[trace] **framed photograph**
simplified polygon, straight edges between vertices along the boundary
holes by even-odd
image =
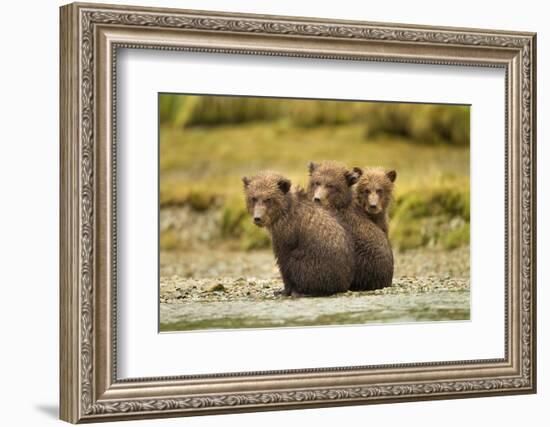
[[[536,116],[536,37],[533,33],[375,23],[77,3],[61,7],[60,134],[61,151],[60,418],[73,423],[116,420],[532,393],[536,392]]]

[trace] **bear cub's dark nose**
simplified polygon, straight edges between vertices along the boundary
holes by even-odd
[[[320,203],[321,201],[322,200],[318,197],[314,197],[314,199],[313,199],[315,203]]]
[[[261,218],[259,217],[254,217],[254,223],[258,224],[259,223],[261,222]]]

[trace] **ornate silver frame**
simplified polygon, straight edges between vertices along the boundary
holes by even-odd
[[[535,84],[536,35],[532,33],[328,20],[90,4],[73,4],[61,7],[60,134],[61,138],[60,299],[60,418],[73,423],[82,422],[345,405],[528,393],[536,392],[536,281]],[[505,355],[504,359],[262,372],[185,377],[118,380],[116,373],[116,250],[115,125],[116,51],[120,47],[341,59],[500,67],[506,70],[506,190],[506,294]]]

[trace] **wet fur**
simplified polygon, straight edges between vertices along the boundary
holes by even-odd
[[[354,272],[353,244],[344,227],[339,223],[338,219],[327,211],[316,206],[308,200],[307,193],[302,189],[290,190],[290,181],[279,174],[267,171],[250,178],[243,178],[248,212],[255,216],[258,206],[268,201],[265,209],[260,210],[264,217],[261,225],[266,226],[272,237],[273,249],[284,283],[284,294],[297,296],[306,295],[314,296],[327,295],[347,291],[350,287]],[[285,183],[281,189],[281,182]]]
[[[374,168],[366,168],[362,169],[356,168],[354,170],[360,171],[360,176],[354,188],[354,192],[357,203],[364,210],[371,220],[381,228],[387,235],[389,230],[388,222],[388,210],[393,198],[394,184],[396,177],[396,172],[393,170],[388,171],[379,167]],[[371,202],[377,206],[374,208],[368,207]]]
[[[310,163],[310,179],[308,189],[308,195],[311,200],[315,200],[315,194],[323,194],[323,199],[317,202],[339,217],[353,241],[354,247],[355,267],[351,290],[371,290],[391,286],[393,275],[394,266],[392,249],[387,235],[372,220],[360,206],[354,201],[352,187],[360,178],[362,170],[356,168],[351,171],[341,164],[334,162]],[[319,187],[326,187],[320,192]]]

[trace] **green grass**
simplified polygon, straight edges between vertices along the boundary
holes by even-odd
[[[436,143],[446,143],[454,145],[469,145],[470,116],[469,107],[463,106],[398,104],[381,104],[369,111],[366,129],[366,137],[374,137],[381,135],[399,135],[420,142],[429,144]]]
[[[180,240],[177,234],[174,230],[168,229],[160,233],[159,245],[162,250],[169,251],[180,249],[184,249],[184,245]]]
[[[449,250],[469,243],[470,215],[470,201],[469,180],[461,180],[455,179],[450,181],[443,180],[430,186],[422,186],[398,195],[393,207],[390,212],[390,238],[395,248],[399,250],[404,250],[427,246],[435,247]]]
[[[307,185],[307,162],[329,159],[341,161],[350,166],[380,165],[397,170],[395,201],[391,209],[390,238],[397,251],[426,246],[448,249],[469,243],[469,147],[440,143],[419,144],[403,137],[388,136],[366,139],[364,126],[356,124],[332,126],[297,127],[282,123],[273,124],[253,123],[251,124],[180,129],[169,126],[161,127],[160,154],[160,207],[187,206],[200,213],[220,208],[222,217],[219,233],[223,241],[235,241],[238,249],[249,250],[268,247],[270,243],[267,233],[253,225],[245,209],[241,177],[254,174],[263,169],[277,170],[290,178],[294,184]],[[184,244],[169,234],[161,237],[161,249],[181,248]]]
[[[363,138],[364,128],[358,125],[333,126],[299,129],[282,125],[272,126],[254,124],[243,126],[222,126],[205,129],[199,128],[180,130],[169,128],[161,128],[161,154],[160,159],[161,181],[161,206],[189,203],[199,193],[213,204],[219,195],[226,197],[241,196],[242,188],[241,177],[268,168],[277,170],[291,178],[294,183],[305,185],[307,181],[307,165],[308,161],[329,159],[342,161],[350,166],[380,165],[398,170],[397,189],[404,189],[437,180],[469,176],[469,149],[462,147],[453,147],[442,144],[431,145],[413,144],[402,138],[386,138],[367,141]]]
[[[446,235],[443,241],[443,245],[445,249],[450,250],[454,249],[463,245],[470,244],[470,223],[464,223],[458,228],[453,229]]]
[[[469,128],[470,112],[468,106],[372,102],[291,99],[247,97],[178,95],[166,94],[160,96],[160,120],[163,125],[179,129],[200,126],[220,126],[264,122],[271,126],[275,123],[283,123],[299,128],[356,124],[362,124],[364,135],[370,138],[386,134],[405,137],[424,143],[442,143],[458,145],[469,145]]]

